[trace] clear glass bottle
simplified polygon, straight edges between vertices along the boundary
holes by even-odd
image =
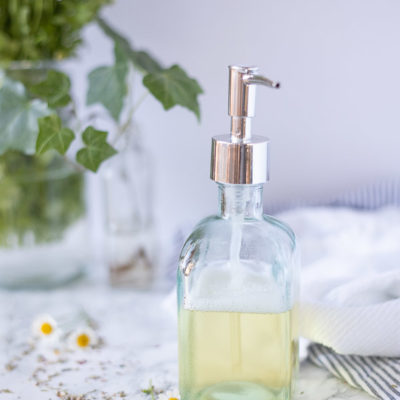
[[[263,182],[267,180],[267,140],[257,137],[251,137],[248,118],[254,115],[254,85],[260,82],[255,68],[239,67],[230,67],[230,94],[229,113],[232,118],[231,137],[215,137],[213,141],[211,177],[219,184],[219,210],[217,215],[209,217],[201,221],[187,240],[181,252],[178,274],[179,366],[180,393],[182,400],[242,400],[290,399],[298,360],[296,305],[298,293],[298,259],[295,236],[288,226],[272,217],[263,215]],[[266,80],[260,83],[275,87],[273,82]],[[242,82],[250,74],[255,81]],[[248,107],[250,99],[253,105]],[[234,120],[240,118],[246,121]]]

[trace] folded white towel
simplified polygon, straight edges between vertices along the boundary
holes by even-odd
[[[365,355],[400,356],[400,209],[393,208],[364,212],[345,209],[319,208],[293,210],[280,215],[295,231],[302,251],[301,300],[301,335],[311,340],[330,347],[339,353]]]

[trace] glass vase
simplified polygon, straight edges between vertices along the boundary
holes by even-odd
[[[24,155],[16,152],[8,152],[0,157],[0,191],[2,195],[0,201],[0,285],[9,288],[50,288],[70,281],[82,274],[87,258],[85,247],[86,230],[84,188],[84,179],[83,174],[70,166],[59,156],[49,153],[40,157]]]
[[[156,238],[154,226],[152,194],[152,164],[150,155],[143,144],[140,132],[137,126],[130,125],[123,135],[119,136],[114,145],[120,151],[117,155],[108,160],[103,172],[106,222],[105,248],[107,265],[109,270],[109,277],[111,285],[143,289],[150,287],[155,276],[156,256]]]
[[[48,152],[40,156],[23,154],[16,151],[8,151],[0,155],[0,286],[15,289],[20,288],[27,289],[50,288],[66,283],[82,275],[88,259],[86,247],[87,233],[84,176],[80,170],[55,152]],[[54,63],[21,61],[9,64],[2,70],[9,78],[23,83],[34,84],[44,79],[49,68],[55,67]],[[73,114],[69,108],[58,110],[64,124],[71,127],[74,123]]]

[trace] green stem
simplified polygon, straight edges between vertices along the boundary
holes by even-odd
[[[76,104],[72,97],[71,98],[71,107],[72,113],[75,118],[77,122],[77,130],[80,131],[82,126],[81,122],[79,118],[77,109]]]
[[[32,25],[32,32],[35,31],[35,33],[38,29],[41,21],[43,10],[43,0],[35,0],[34,9],[34,17]]]
[[[134,105],[133,105],[132,109],[132,113],[131,118],[141,104],[142,104],[149,94],[149,91],[145,91]]]
[[[70,102],[72,114],[75,118],[77,122],[77,131],[80,132],[81,130],[82,124],[79,118],[75,101],[74,101],[71,96],[71,104]],[[73,167],[76,171],[82,172],[86,171],[85,170],[82,166],[66,155],[63,155],[64,160]]]
[[[138,100],[130,109],[126,120],[123,124],[118,127],[117,134],[113,141],[111,142],[112,146],[115,146],[119,140],[127,130],[129,127],[132,121],[133,117],[135,113],[139,107],[143,102],[145,100],[149,93],[148,91],[145,91]]]
[[[81,165],[77,163],[72,159],[65,155],[62,156],[66,163],[68,164],[72,167],[78,172],[83,172],[86,170]]]

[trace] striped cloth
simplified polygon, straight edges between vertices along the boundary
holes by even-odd
[[[373,210],[390,205],[400,206],[400,179],[389,179],[391,180],[386,180],[357,189],[346,193],[339,197],[328,202],[328,206],[339,207],[344,207],[367,210]]]
[[[379,399],[386,400],[400,400],[400,358],[380,357],[349,355],[341,355],[322,345],[313,343],[308,348],[308,359],[318,366],[325,368],[338,378],[346,382],[353,387],[363,390],[369,394]]]

